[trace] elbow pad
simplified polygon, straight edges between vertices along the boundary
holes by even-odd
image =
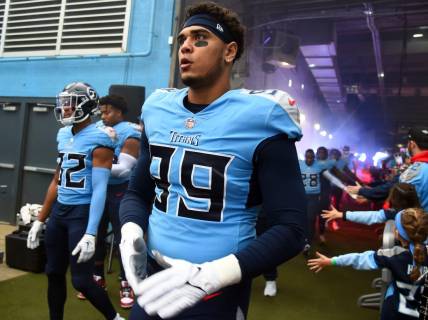
[[[120,153],[118,159],[118,163],[112,165],[111,175],[114,177],[118,178],[122,178],[129,177],[131,172],[131,171],[136,164],[137,163],[137,159],[130,155],[126,153]]]

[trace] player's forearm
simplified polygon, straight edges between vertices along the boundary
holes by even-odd
[[[154,182],[150,175],[150,153],[147,138],[143,130],[141,138],[141,146],[140,148],[141,152],[136,165],[131,175],[127,191],[121,203],[119,214],[121,225],[123,225],[128,222],[133,222],[137,224],[146,232],[148,223],[148,219],[150,214],[155,194],[154,190],[155,188]]]
[[[244,249],[240,251],[236,254],[242,271],[242,277],[255,277],[267,271],[272,269],[298,255],[302,250],[305,244],[305,235],[300,222],[295,224],[283,225],[277,225],[270,228],[258,238],[256,239]]]
[[[95,235],[97,234],[98,226],[102,216],[105,204],[107,188],[107,186],[110,174],[110,169],[98,167],[94,167],[92,170],[92,187],[93,189],[89,211],[89,216],[88,223],[86,231],[87,234]]]

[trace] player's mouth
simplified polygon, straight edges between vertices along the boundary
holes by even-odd
[[[181,71],[185,71],[189,69],[192,63],[191,61],[185,58],[184,58],[180,60],[180,67]]]

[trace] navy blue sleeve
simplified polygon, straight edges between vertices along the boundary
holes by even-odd
[[[301,252],[305,244],[305,237],[307,225],[306,220],[306,199],[295,147],[294,141],[289,140],[284,136],[280,136],[266,140],[259,145],[255,159],[255,169],[263,203],[263,209],[271,227],[259,237],[253,241],[245,248],[236,253],[240,265],[243,277],[255,277],[275,267],[292,258]]]
[[[140,155],[131,175],[128,188],[120,204],[119,214],[121,225],[125,224],[127,222],[133,222],[138,224],[146,233],[148,224],[148,220],[155,195],[155,184],[150,175],[150,154],[148,141],[145,133],[143,129],[140,142]]]
[[[358,191],[358,195],[360,195],[370,200],[384,200],[388,197],[390,189],[391,189],[394,184],[394,182],[390,181],[378,186],[377,186],[373,188],[362,188]]]

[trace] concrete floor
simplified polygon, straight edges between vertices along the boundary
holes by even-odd
[[[4,253],[4,257],[3,262],[0,266],[0,281],[8,280],[9,279],[23,275],[25,275],[27,272],[22,271],[17,269],[9,268],[6,263],[5,258],[6,260],[6,256]],[[17,229],[17,227],[15,226],[4,224],[0,224],[0,252],[5,252],[5,236],[13,231]]]

